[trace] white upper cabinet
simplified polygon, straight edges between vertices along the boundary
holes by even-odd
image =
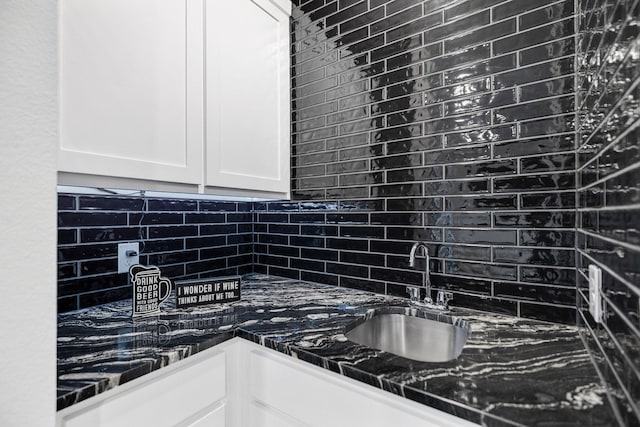
[[[59,37],[60,131],[58,166],[60,184],[225,194],[229,195],[289,197],[289,4],[280,0],[236,0],[229,2],[214,0],[59,0]]]
[[[206,94],[206,186],[236,187],[257,190],[287,193],[289,189],[290,88],[289,83],[289,15],[269,0],[234,0],[232,8],[227,2],[211,0],[206,2],[206,60],[205,64]]]

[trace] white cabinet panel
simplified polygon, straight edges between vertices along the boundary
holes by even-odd
[[[271,407],[267,407],[257,402],[253,401],[248,403],[249,405],[248,411],[249,421],[246,425],[254,427],[307,427],[307,425],[297,420],[295,420],[281,412]]]
[[[202,53],[203,45],[202,0],[60,0],[59,5],[59,57],[60,113],[59,171],[180,183],[199,184],[202,179],[203,110],[202,103]]]
[[[353,380],[263,348],[259,348],[252,344],[249,356],[249,364],[250,384],[248,388],[251,399],[269,410],[262,411],[270,417],[278,413],[282,413],[306,426],[321,427],[325,426],[342,427],[350,427],[356,425],[365,425],[371,427],[387,427],[391,425],[419,427],[471,427],[476,425],[454,416],[416,403],[357,382]]]
[[[227,409],[226,405],[222,405],[217,407],[217,408],[205,413],[202,417],[197,417],[195,421],[191,421],[185,424],[185,427],[228,427],[226,421],[226,411]]]
[[[285,193],[289,193],[289,114],[289,16],[269,0],[236,0],[231,8],[224,1],[208,0],[206,4],[206,74],[206,185],[238,188]]]
[[[212,353],[203,353],[119,387],[87,401],[58,413],[58,427],[108,427],[141,426],[145,425],[154,427],[184,425],[219,427],[224,426],[226,386],[226,354],[216,351]]]

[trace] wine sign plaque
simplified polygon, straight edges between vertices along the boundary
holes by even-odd
[[[241,296],[241,280],[240,276],[230,276],[218,278],[203,279],[180,281],[175,283],[176,308],[184,308],[214,304],[231,302],[240,300]]]

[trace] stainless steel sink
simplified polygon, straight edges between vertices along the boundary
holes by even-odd
[[[414,360],[428,362],[446,362],[457,358],[460,354],[470,333],[470,327],[465,323],[455,324],[403,314],[374,314],[374,316],[349,331],[345,334],[349,340],[359,344],[381,350]]]

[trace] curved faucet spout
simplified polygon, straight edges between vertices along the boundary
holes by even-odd
[[[409,255],[409,266],[414,268],[415,264],[415,259],[421,248],[425,259],[424,285],[426,292],[425,302],[430,303],[432,302],[431,294],[430,273],[430,261],[428,252],[428,248],[425,243],[418,242],[413,245]]]

